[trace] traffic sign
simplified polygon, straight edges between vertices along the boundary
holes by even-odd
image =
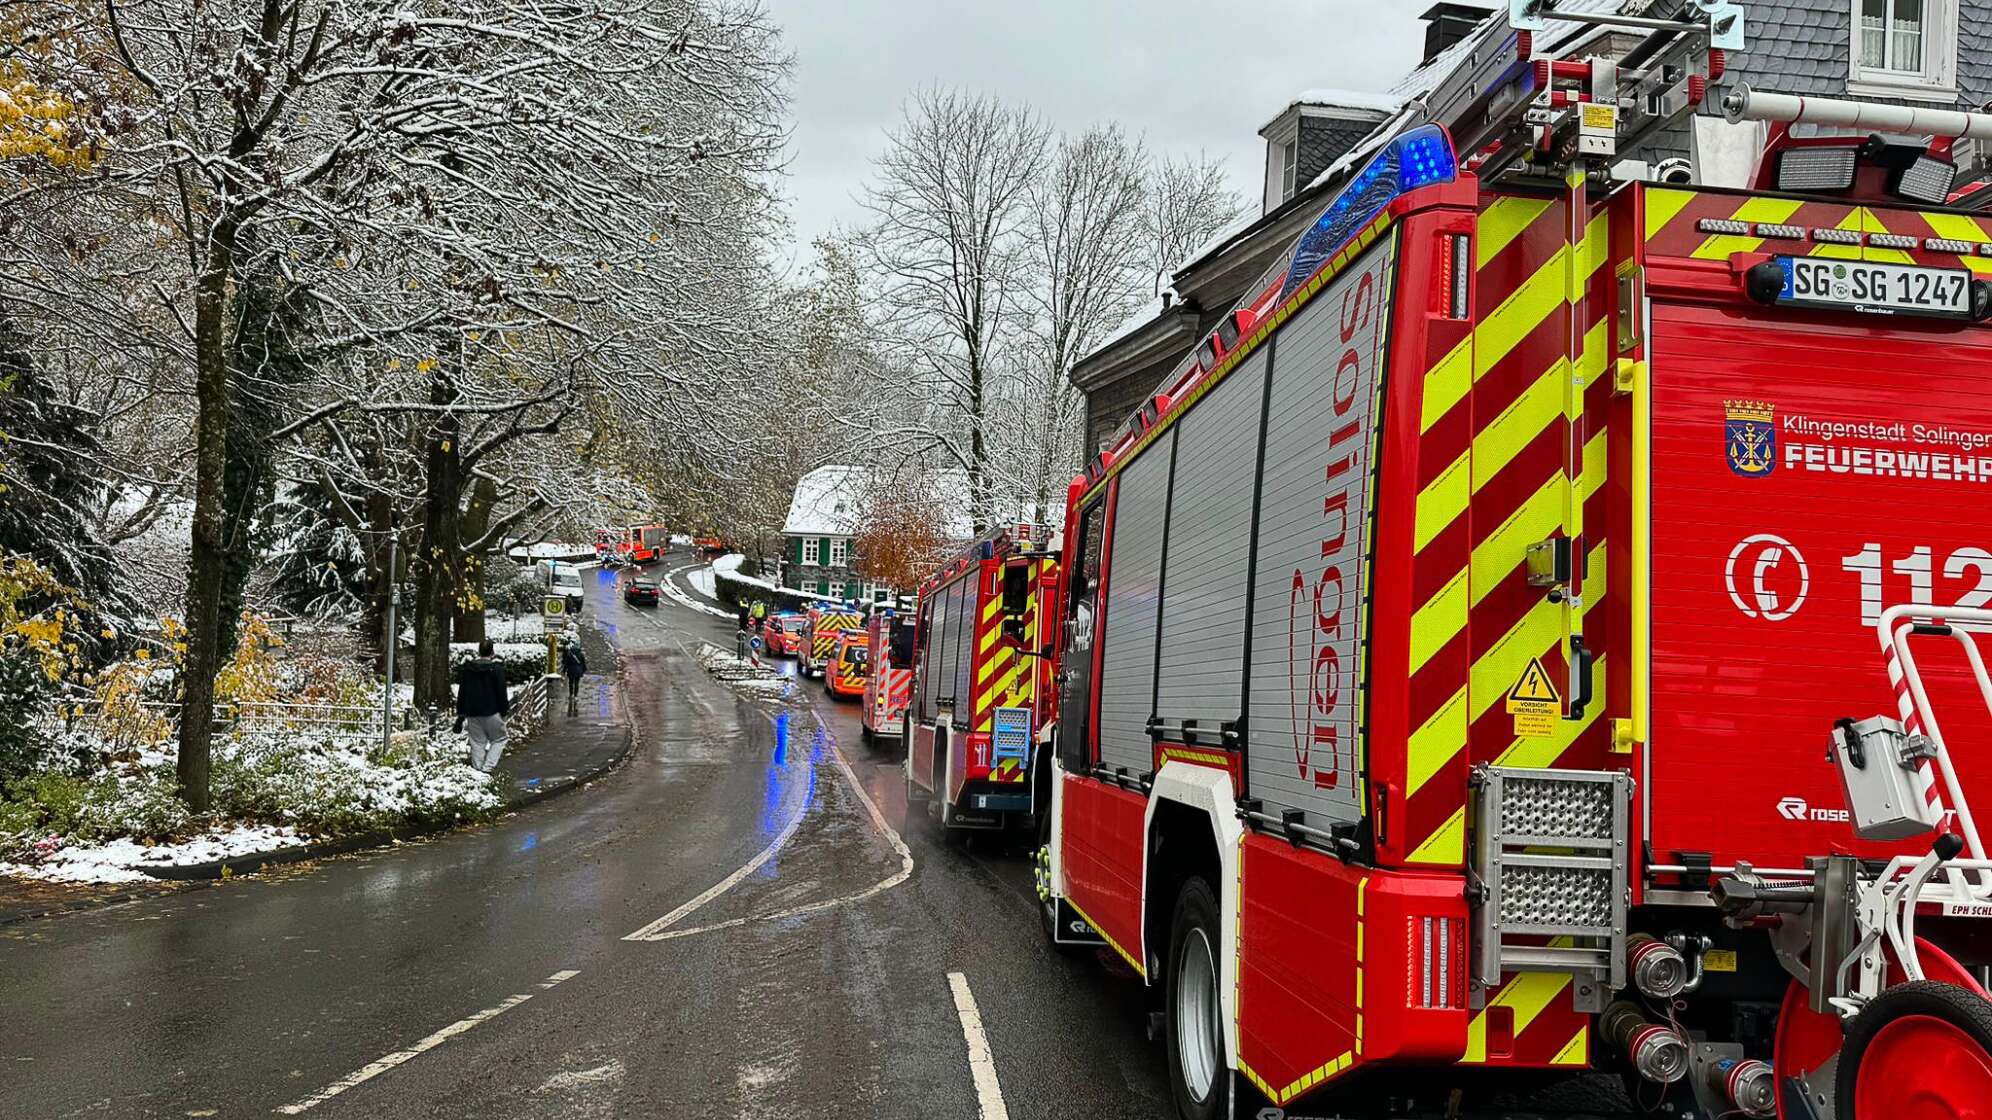
[[[548,596],[543,599],[542,610],[543,616],[549,618],[564,617],[567,613],[567,606],[566,599],[561,596]]]

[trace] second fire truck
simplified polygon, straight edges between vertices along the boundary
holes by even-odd
[[[1051,695],[1049,658],[1042,656],[1041,634],[1056,611],[1058,557],[1032,541],[1028,525],[993,531],[922,585],[918,599],[912,697],[905,719],[906,785],[909,804],[925,804],[947,829],[998,829],[1032,820],[1048,791],[1048,773],[1037,747]]]
[[[897,739],[903,734],[905,714],[910,705],[913,684],[914,616],[891,609],[875,611],[867,625],[867,641],[870,667],[863,698],[862,735],[868,740],[883,737]]]
[[[1830,1120],[1985,1117],[1992,1104],[1992,865],[1969,809],[1992,764],[1992,682],[1978,645],[1992,608],[1992,220],[1952,206],[1955,137],[1992,137],[1992,116],[1715,89],[1736,6],[1691,4],[1682,18],[1581,16],[1647,38],[1617,62],[1539,53],[1546,4],[1519,4],[1460,49],[1461,69],[1389,126],[1305,234],[1071,486],[1065,529],[1052,830],[1041,858],[1045,927],[1056,942],[1102,944],[1147,982],[1161,1008],[1175,1109],[1190,1120],[1228,1115],[1249,1094],[1329,1115],[1393,1067],[1422,1072],[1390,1083],[1398,1106],[1457,1115],[1558,1073],[1611,1070],[1656,1115]],[[910,782],[952,794],[982,758],[980,670],[1000,564],[986,550],[924,588]],[[1753,188],[1726,191],[1613,174],[1614,152],[1674,124],[1704,96],[1771,131]]]

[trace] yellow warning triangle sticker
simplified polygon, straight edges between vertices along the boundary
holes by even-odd
[[[1560,697],[1549,675],[1544,668],[1540,658],[1533,658],[1507,695],[1507,700],[1512,703],[1560,703]]]

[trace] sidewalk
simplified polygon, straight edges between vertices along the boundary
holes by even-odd
[[[565,679],[553,688],[547,724],[520,749],[508,750],[498,765],[498,774],[512,777],[511,787],[501,793],[510,809],[596,778],[620,762],[631,744],[631,730],[616,670],[616,652],[597,628],[583,629],[583,649],[592,668],[612,667],[608,673],[592,672],[582,678],[577,715],[567,716]]]

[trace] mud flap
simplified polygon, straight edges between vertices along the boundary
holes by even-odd
[[[1105,948],[1107,943],[1083,916],[1079,914],[1063,897],[1053,899],[1055,909],[1054,944]]]

